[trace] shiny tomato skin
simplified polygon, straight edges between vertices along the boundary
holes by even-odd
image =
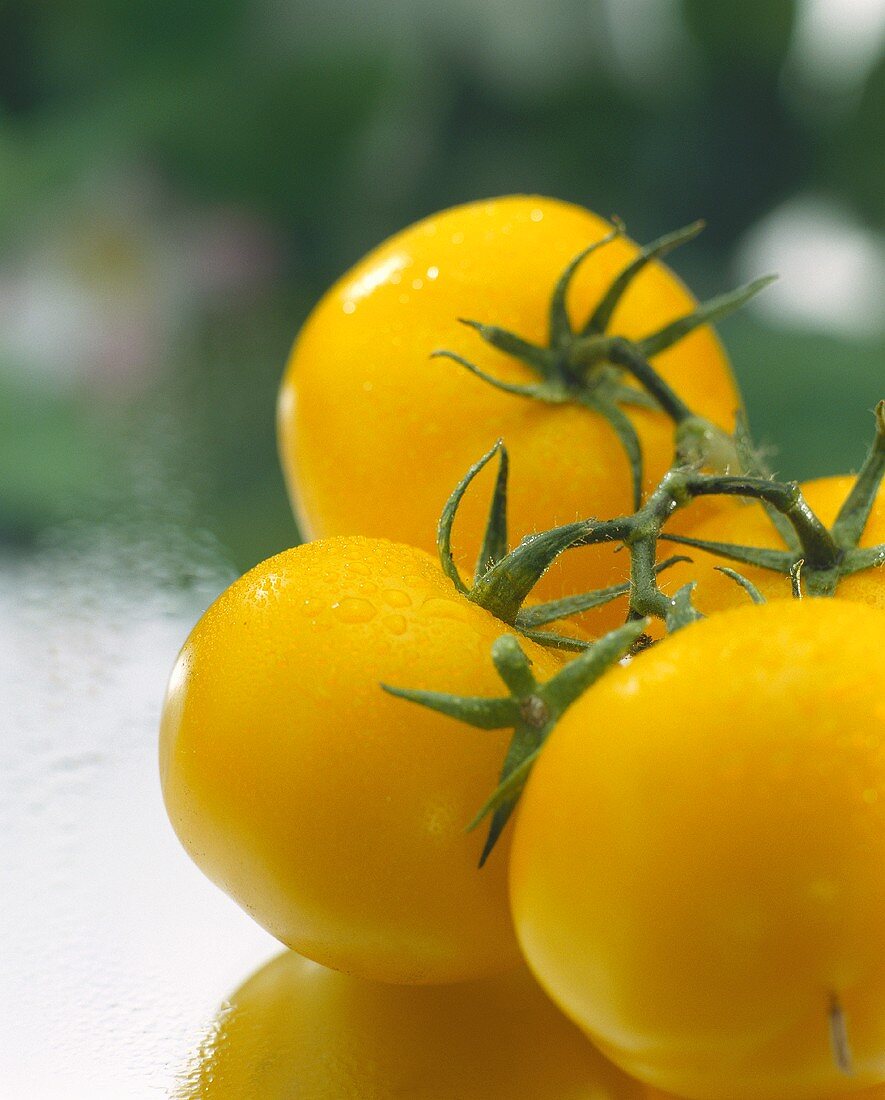
[[[231,995],[178,1093],[177,1100],[280,1100],[304,1096],[314,1100],[642,1100],[647,1100],[647,1089],[606,1061],[546,998],[524,967],[500,977],[446,986],[406,987],[374,983],[325,969],[289,951],[267,964]]]
[[[305,537],[358,533],[433,549],[436,523],[445,500],[466,471],[500,437],[511,454],[510,527],[513,539],[587,516],[607,518],[632,511],[629,469],[621,444],[606,419],[580,406],[547,404],[500,392],[449,360],[429,358],[438,348],[456,352],[500,379],[523,384],[535,380],[527,366],[485,344],[475,331],[457,322],[464,317],[503,326],[534,342],[546,341],[548,298],[561,271],[582,248],[610,231],[608,223],[580,207],[548,198],[518,195],[464,205],[434,215],[398,233],[367,256],[330,289],[307,320],[291,352],[278,403],[278,430],[282,465]],[[655,365],[693,409],[730,430],[741,403],[723,350],[712,330],[703,327],[654,359]],[[644,336],[695,307],[695,299],[665,266],[653,263],[636,280],[615,312],[609,331],[630,337]],[[597,547],[567,554],[539,584],[537,598],[553,598],[622,581],[628,576],[627,556]],[[623,238],[589,256],[574,280],[568,302],[574,325],[584,322],[614,277],[637,252],[637,246]],[[656,483],[672,462],[673,426],[662,414],[630,409],[644,447],[647,489]],[[456,529],[457,549],[468,569],[480,546],[493,470],[488,468],[465,499]],[[595,612],[597,631],[623,622],[623,605]]]
[[[257,566],[223,593],[194,628],[179,657],[168,689],[161,730],[161,773],[167,812],[185,848],[206,874],[282,942],[322,964],[373,979],[409,983],[458,981],[504,970],[519,961],[505,888],[510,829],[481,872],[477,868],[483,832],[464,829],[495,786],[511,732],[478,730],[384,692],[379,684],[496,697],[505,691],[490,659],[491,644],[507,627],[459,595],[431,557],[421,550],[359,536],[319,541],[284,552]],[[523,639],[538,676],[546,680],[561,664],[561,658]]]
[[[517,934],[530,967],[553,998],[619,1066],[654,1086],[693,1100],[817,1100],[885,1082],[885,622],[882,611],[836,599],[817,599],[734,609],[690,626],[605,676],[566,713],[542,750],[523,797],[512,848],[511,895]],[[843,1009],[854,1073],[848,1077],[836,1066],[827,1021],[834,997]]]

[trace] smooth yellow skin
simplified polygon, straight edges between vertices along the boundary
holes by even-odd
[[[768,570],[732,562],[701,550],[673,546],[676,551],[681,549],[692,558],[692,563],[675,566],[661,575],[661,587],[671,595],[688,580],[698,580],[695,596],[695,605],[706,614],[744,605],[748,598],[745,592],[732,580],[717,570],[715,566],[728,566],[738,571],[753,582],[767,599],[790,599],[792,595],[790,578]],[[707,506],[715,504],[715,509],[691,530],[691,536],[701,539],[784,550],[785,545],[761,505],[725,498],[711,498]],[[854,484],[854,478],[846,475],[817,479],[801,484],[802,491],[811,508],[827,527],[831,526]],[[869,605],[885,611],[885,565],[845,577],[838,585],[838,598]],[[885,544],[885,489],[880,489],[860,542],[862,547]],[[667,543],[660,542],[661,554],[670,553]]]
[[[491,642],[508,630],[500,621],[460,596],[426,552],[384,541],[352,536],[304,545],[270,558],[233,584],[208,610],[187,640],[173,672],[163,713],[160,754],[163,791],[170,819],[184,846],[205,873],[283,943],[326,965],[378,980],[418,983],[465,980],[515,966],[519,956],[509,915],[506,884],[509,831],[481,873],[477,869],[484,833],[464,828],[495,787],[510,733],[480,731],[383,692],[379,684],[497,697],[505,692],[490,659]],[[538,676],[545,679],[560,667],[561,659],[524,640]]]
[[[604,1059],[575,1027],[553,1007],[524,968],[501,977],[438,987],[405,987],[373,983],[331,971],[287,951],[259,971],[232,995],[220,1014],[212,1036],[196,1058],[176,1096],[178,1100],[282,1100],[295,1097],[316,1100],[646,1100],[647,1090]]]
[[[775,603],[725,612],[686,628],[609,674],[573,705],[550,736],[523,796],[511,853],[511,897],[517,934],[530,967],[553,998],[621,1068],[659,1088],[696,1100],[811,1100],[885,1082],[885,618],[881,611],[833,599]],[[831,1052],[827,1020],[833,994],[843,1007],[854,1068],[851,1078],[839,1072]]]
[[[546,341],[549,297],[560,273],[581,249],[610,232],[610,224],[580,207],[538,196],[513,196],[455,207],[403,230],[367,256],[330,289],[311,314],[295,344],[284,377],[278,407],[278,435],[283,468],[297,515],[306,538],[355,533],[386,537],[433,551],[437,520],[446,500],[469,467],[501,437],[511,454],[509,511],[512,539],[584,517],[609,518],[632,511],[628,463],[616,435],[603,418],[575,405],[552,405],[500,392],[449,360],[429,358],[437,348],[457,352],[497,378],[523,384],[536,380],[525,365],[485,344],[459,317],[497,324],[535,342]],[[740,401],[724,352],[711,329],[704,327],[654,359],[656,367],[694,410],[731,429]],[[647,266],[623,299],[608,331],[641,338],[693,309],[696,301],[667,267]],[[538,598],[554,598],[626,580],[629,560],[609,547],[595,547],[567,553],[535,590]],[[569,302],[573,324],[582,325],[611,282],[638,250],[633,242],[618,239],[587,258],[573,282]],[[673,424],[661,414],[631,409],[645,452],[647,488],[655,484],[673,461]],[[471,567],[480,547],[494,471],[488,468],[463,503],[455,533],[463,565]],[[597,611],[591,621],[597,631],[623,623],[623,605]]]

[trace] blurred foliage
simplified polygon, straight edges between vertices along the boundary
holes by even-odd
[[[741,5],[653,0],[634,7],[670,19],[673,42],[644,42],[641,21],[620,44],[616,24],[634,5],[517,0],[506,6],[366,0],[355,10],[343,1],[218,0],[211,8],[170,0],[82,0],[76,5],[0,0],[0,294],[34,278],[72,224],[82,224],[85,197],[96,234],[106,192],[118,218],[132,212],[130,252],[143,267],[147,320],[131,320],[148,344],[127,381],[109,383],[107,371],[89,373],[87,341],[76,379],[64,377],[64,358],[34,382],[27,350],[0,337],[0,539],[20,543],[95,498],[96,485],[117,486],[119,508],[136,492],[146,446],[162,467],[148,492],[162,511],[164,493],[187,502],[191,521],[209,526],[243,567],[296,539],[276,460],[273,426],[275,391],[288,348],[311,304],[334,278],[380,239],[435,209],[486,195],[522,191],[550,193],[622,216],[640,239],[706,215],[711,229],[675,265],[701,295],[728,286],[730,259],[744,234],[782,201],[811,189],[830,195],[876,231],[885,223],[881,126],[885,105],[885,68],[880,64],[834,115],[824,93],[789,94],[785,80],[799,7],[790,0],[746,0]],[[732,322],[726,332],[754,421],[764,438],[780,437],[783,469],[799,476],[857,463],[868,429],[864,417],[883,380],[881,343],[770,330],[751,318]],[[247,222],[245,244],[191,234],[207,217]],[[230,251],[255,253],[235,280],[223,273]],[[98,326],[120,309],[106,289]],[[141,210],[129,192],[152,194]]]

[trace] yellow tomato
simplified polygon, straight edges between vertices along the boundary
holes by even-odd
[[[481,872],[476,868],[485,837],[464,828],[495,787],[511,731],[481,731],[384,693],[379,682],[405,688],[439,690],[470,696],[500,696],[503,688],[490,659],[490,646],[507,628],[487,612],[460,596],[432,558],[421,550],[357,536],[311,543],[270,558],[237,581],[212,605],[188,638],[171,677],[161,727],[161,771],[167,811],[182,842],[199,866],[281,942],[328,966],[380,980],[418,983],[463,980],[508,968],[519,959],[506,894],[507,836]],[[523,639],[539,678],[546,679],[561,665],[560,659]]]
[[[530,966],[553,998],[621,1068],[657,1087],[694,1100],[809,1100],[885,1082],[885,617],[880,611],[836,599],[750,605],[691,625],[604,677],[569,710],[548,739],[522,798],[512,849],[511,896],[518,937]],[[829,1019],[837,1006],[844,1020],[853,1076],[840,1070]]]
[[[872,1088],[846,1092],[830,1093],[824,1098],[819,1100],[885,1100],[885,1084],[872,1087]],[[657,1089],[649,1087],[642,1095],[643,1100],[679,1100],[670,1093],[665,1093]]]
[[[448,986],[406,987],[373,983],[331,971],[287,951],[259,971],[231,996],[176,1095],[179,1100],[281,1100],[285,1097],[308,1097],[312,1100],[626,1100],[645,1100],[647,1090],[606,1061],[548,1001],[524,968],[502,977]]]
[[[296,342],[283,381],[278,410],[279,439],[284,472],[304,534],[310,538],[353,533],[384,537],[433,550],[437,519],[449,494],[473,462],[501,437],[511,453],[510,526],[516,537],[588,516],[608,518],[632,511],[629,466],[613,429],[600,415],[572,404],[550,405],[499,391],[447,359],[429,359],[434,350],[450,349],[507,383],[535,381],[525,364],[490,347],[457,319],[465,317],[509,328],[531,341],[546,342],[549,297],[560,274],[578,252],[610,231],[608,223],[580,207],[537,196],[513,196],[455,207],[403,230],[366,257],[328,292],[310,316]],[[711,329],[703,327],[654,359],[655,366],[692,409],[730,430],[740,402],[723,350]],[[645,336],[694,308],[695,300],[667,268],[655,262],[641,273],[616,309],[609,332],[635,338]],[[596,547],[569,553],[542,580],[536,596],[550,599],[625,580],[627,557]],[[583,324],[613,279],[637,253],[637,245],[621,238],[594,252],[578,270],[567,302],[575,325]],[[655,484],[672,462],[673,424],[661,413],[630,409],[644,448],[647,486]],[[488,469],[464,502],[455,530],[465,569],[481,545],[492,470]],[[624,607],[596,612],[598,627],[623,622]]]
[[[734,581],[717,570],[717,566],[731,567],[752,581],[767,599],[790,599],[792,594],[790,577],[761,568],[732,562],[690,546],[684,550],[692,559],[692,564],[679,564],[661,575],[661,587],[671,594],[688,580],[698,579],[695,602],[700,610],[708,614],[747,603],[748,596]],[[690,532],[693,538],[781,550],[787,547],[764,510],[758,503],[743,503],[733,498],[709,498],[716,506]],[[850,476],[830,476],[802,484],[803,494],[812,509],[827,527],[832,525],[854,482]],[[885,610],[885,565],[854,574],[841,580],[836,591],[839,598],[870,605]],[[860,542],[861,548],[885,543],[885,491],[880,490]]]

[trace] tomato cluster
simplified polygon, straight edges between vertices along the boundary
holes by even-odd
[[[160,748],[164,799],[175,831],[200,868],[291,950],[242,987],[186,1085],[187,1097],[346,1097],[793,1100],[885,1095],[885,494],[885,405],[878,410],[876,439],[857,478],[833,477],[801,487],[769,478],[749,443],[728,361],[708,323],[745,301],[758,285],[699,305],[660,260],[696,226],[642,249],[595,215],[549,198],[513,197],[455,208],[413,226],[379,247],[329,291],[298,336],[281,389],[278,423],[283,468],[307,542],[258,565],[217,598],[185,642],[166,693]]]

